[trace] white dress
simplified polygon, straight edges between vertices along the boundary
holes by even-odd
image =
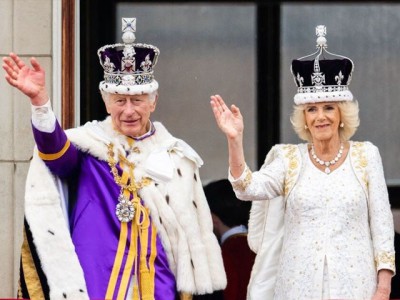
[[[279,146],[273,160],[254,173],[247,170],[237,179],[230,178],[238,198],[245,200],[259,200],[272,199],[282,195],[285,202],[283,243],[279,261],[274,295],[274,299],[284,300],[297,299],[370,299],[376,290],[377,270],[384,268],[395,272],[394,264],[393,223],[379,153],[376,147],[367,142],[361,144],[365,149],[361,161],[367,165],[366,192],[360,182],[354,170],[359,167],[351,157],[359,154],[351,144],[349,153],[341,166],[328,175],[318,169],[312,164],[305,145],[299,147],[302,159],[293,164],[295,170],[297,164],[301,166],[301,174],[296,180],[290,193],[285,187],[289,183],[288,168],[285,160],[288,155]],[[261,294],[253,299],[269,299]]]
[[[288,198],[286,203],[284,239],[275,291],[275,299],[370,299],[375,291],[376,279],[376,273],[372,251],[372,245],[368,222],[368,212],[366,196],[354,173],[350,171],[350,162],[347,156],[345,163],[328,175],[315,167],[309,159],[305,160],[304,172]],[[347,250],[359,248],[361,242],[363,249],[368,249],[368,253]]]

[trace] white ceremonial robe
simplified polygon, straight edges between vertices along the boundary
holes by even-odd
[[[256,200],[275,199],[267,206],[268,201],[255,201],[256,212],[253,208],[249,224],[249,242],[253,249],[258,252],[249,286],[248,299],[370,299],[375,292],[377,271],[381,269],[388,269],[395,272],[394,262],[393,223],[381,161],[377,148],[370,143],[351,143],[350,151],[344,163],[329,175],[322,172],[313,165],[309,157],[306,145],[279,145],[274,148],[260,171],[251,173],[247,168],[239,179],[230,178],[238,198],[245,200]],[[276,226],[279,222],[279,208],[282,212],[282,227]],[[274,269],[265,264],[268,259],[275,265]],[[272,203],[278,203],[278,210],[272,211]],[[283,237],[279,243],[280,234]]]
[[[175,277],[178,291],[191,294],[203,294],[223,289],[227,286],[220,246],[213,232],[211,214],[204,193],[199,173],[202,160],[192,148],[183,141],[172,136],[160,122],[153,122],[157,133],[135,145],[126,159],[135,164],[135,179],[150,177],[155,183],[142,188],[138,193],[149,210],[167,256],[170,268]],[[42,267],[45,271],[51,299],[61,299],[59,295],[68,294],[71,299],[88,299],[83,272],[76,255],[62,206],[63,190],[59,184],[60,180],[55,178],[37,154],[36,150],[31,163],[26,183],[25,202],[25,215],[31,230]],[[116,153],[126,153],[130,146],[126,137],[113,129],[111,118],[109,116],[106,120],[89,122],[79,128],[71,129],[66,132],[69,139],[76,147],[102,161],[108,161],[107,146],[112,141]],[[55,229],[58,234],[49,234],[49,230],[54,233]]]

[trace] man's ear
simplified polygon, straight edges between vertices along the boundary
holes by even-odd
[[[102,99],[104,103],[107,113],[110,114],[109,107],[109,103],[110,99],[108,98],[111,96],[107,95],[106,95],[102,93],[102,95],[101,93]]]
[[[105,99],[104,102],[106,109],[107,113],[110,114],[109,105],[108,107],[108,103]]]
[[[155,111],[158,100],[158,93],[155,97],[155,98],[151,105],[151,112],[154,112]]]

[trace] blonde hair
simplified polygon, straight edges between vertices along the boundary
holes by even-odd
[[[359,116],[359,109],[358,102],[355,100],[351,101],[341,101],[337,103],[340,111],[341,121],[344,125],[343,127],[339,127],[339,136],[341,141],[347,141],[353,136],[357,129],[360,123]],[[299,105],[295,105],[290,120],[292,124],[294,131],[296,132],[300,139],[310,142],[312,142],[312,137],[309,130],[305,128],[306,123],[304,111],[307,105],[308,104],[303,104]]]

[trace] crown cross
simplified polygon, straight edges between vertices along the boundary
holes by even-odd
[[[325,37],[327,32],[326,30],[326,26],[322,25],[318,25],[317,27],[316,25],[316,35],[319,37]]]
[[[133,43],[135,39],[136,25],[136,18],[122,18],[122,31],[123,33],[122,38],[125,44],[125,47],[123,51],[123,57],[121,61],[121,71],[124,73],[130,73],[136,70],[135,66],[136,64],[135,55],[136,53],[134,49]]]
[[[130,73],[134,71],[135,71],[135,53],[133,46],[126,46],[123,51],[124,56],[122,57],[121,62],[121,71],[124,73]]]
[[[326,30],[326,26],[322,25],[318,25],[316,28],[316,34],[318,38],[317,39],[317,48],[324,49],[322,48],[327,48],[327,41],[325,37],[327,32]]]
[[[122,32],[124,33],[128,31],[135,32],[136,32],[136,18],[122,18]]]
[[[323,86],[321,85],[325,84],[325,75],[323,73],[319,72],[315,73],[314,72],[311,76],[312,82],[313,85],[318,86]]]

